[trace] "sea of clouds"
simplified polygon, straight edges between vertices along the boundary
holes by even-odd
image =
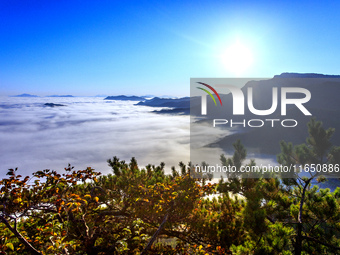
[[[140,166],[151,164],[157,165],[164,161],[168,172],[171,166],[177,166],[180,160],[188,164],[190,155],[189,116],[166,115],[156,114],[151,112],[159,108],[133,105],[137,102],[125,101],[110,101],[97,97],[39,97],[35,98],[3,97],[0,100],[0,160],[1,164],[0,177],[4,177],[8,169],[18,167],[18,172],[24,176],[38,170],[51,169],[62,171],[69,163],[77,169],[83,169],[91,167],[103,173],[112,172],[106,161],[114,156],[118,157],[123,160],[129,161],[132,156],[136,158]],[[45,103],[62,104],[66,106],[51,107],[44,106]]]

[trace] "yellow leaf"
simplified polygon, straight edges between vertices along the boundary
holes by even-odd
[[[19,203],[23,200],[21,198],[17,198],[12,201],[15,203]]]
[[[14,251],[14,247],[12,243],[6,243],[6,247],[12,250],[13,251]]]
[[[98,197],[94,197],[94,199],[97,203],[99,200],[99,198]]]

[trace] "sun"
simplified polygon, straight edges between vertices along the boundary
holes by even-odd
[[[236,41],[236,42],[232,44],[223,52],[221,56],[221,60],[226,70],[227,70],[231,73],[237,76],[241,76],[242,75],[252,66],[253,62],[253,55],[251,50],[244,44],[238,41]]]

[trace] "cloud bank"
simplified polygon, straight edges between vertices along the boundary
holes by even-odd
[[[123,101],[106,101],[101,98],[47,98],[15,98],[5,97],[0,99],[0,160],[1,164],[0,175],[4,177],[8,169],[18,167],[21,175],[27,175],[35,171],[46,169],[53,169],[61,172],[69,163],[77,169],[83,169],[87,167],[91,167],[103,173],[108,173],[112,170],[107,166],[106,160],[114,156],[129,161],[131,157],[135,157],[141,167],[150,163],[157,165],[161,162],[165,162],[168,169],[182,160],[186,164],[189,160],[189,118],[185,116],[160,115],[152,113],[155,108],[134,105],[135,102]],[[44,106],[45,103],[62,104],[66,106],[52,107]]]

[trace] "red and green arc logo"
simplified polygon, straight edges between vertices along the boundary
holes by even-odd
[[[207,84],[200,82],[196,82],[198,83],[204,86],[205,86],[211,90],[217,97],[218,98],[221,105],[222,107],[222,102],[220,97],[216,90],[211,86]],[[217,105],[216,101],[214,97],[210,91],[206,89],[201,87],[197,87],[197,88],[206,92],[213,100],[216,106],[217,106]]]

